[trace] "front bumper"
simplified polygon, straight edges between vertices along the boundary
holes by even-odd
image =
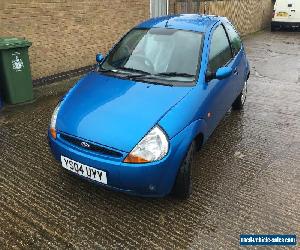
[[[73,160],[106,172],[107,174],[107,185],[98,183],[107,188],[131,194],[140,196],[161,197],[165,196],[171,192],[177,173],[179,167],[186,152],[187,148],[182,148],[184,137],[184,135],[180,134],[173,138],[170,142],[170,148],[167,156],[160,161],[143,164],[133,164],[123,163],[123,159],[127,156],[127,152],[122,152],[123,156],[119,158],[92,152],[63,140],[58,132],[57,139],[53,139],[51,135],[48,132],[49,144],[52,152],[57,161],[60,161],[62,155]]]

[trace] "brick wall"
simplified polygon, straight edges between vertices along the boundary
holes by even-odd
[[[10,36],[25,37],[34,43],[29,52],[33,79],[37,79],[43,77],[80,68],[95,63],[95,55],[99,52],[105,54],[112,45],[129,29],[141,21],[149,18],[150,10],[149,0],[0,0],[0,36]],[[237,26],[242,34],[253,32],[263,28],[269,24],[272,11],[272,0],[229,0],[217,1],[207,1],[206,13],[228,16]],[[174,0],[170,0],[170,13],[176,13],[185,12],[182,3],[178,3]],[[204,13],[204,1],[200,1],[200,7],[191,0],[185,0],[191,3],[192,12]]]
[[[181,13],[190,12],[211,14],[215,15],[226,16],[234,23],[241,34],[246,34],[254,32],[262,29],[266,27],[270,24],[273,7],[272,0],[214,0],[208,1],[200,0],[200,6],[195,3],[198,1],[188,0],[169,0],[169,13]]]
[[[0,36],[10,36],[25,37],[34,43],[30,50],[31,67],[33,79],[35,79],[67,71],[89,65],[95,63],[95,54],[101,51],[104,55],[108,50],[125,32],[136,24],[145,19],[149,18],[150,9],[149,0],[63,0],[0,0]]]

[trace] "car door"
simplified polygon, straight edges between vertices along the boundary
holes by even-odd
[[[224,23],[228,36],[229,39],[233,57],[232,60],[232,68],[233,70],[232,83],[233,101],[240,94],[244,86],[244,83],[246,79],[247,75],[246,69],[247,63],[247,59],[244,51],[242,47],[242,43],[241,39],[239,35],[232,25],[228,22],[229,23]]]
[[[210,135],[231,106],[234,100],[235,93],[232,90],[236,83],[235,81],[234,72],[232,75],[222,80],[215,79],[207,80],[207,87],[209,92],[208,103],[208,115],[207,119],[208,129]],[[226,66],[233,68],[235,64],[233,59],[232,52],[227,34],[222,23],[216,27],[211,36],[211,39],[209,55],[207,70],[207,75],[211,73],[216,73],[219,68]]]

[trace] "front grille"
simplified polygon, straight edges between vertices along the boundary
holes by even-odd
[[[60,138],[72,144],[80,147],[90,151],[97,152],[102,154],[111,156],[116,157],[122,157],[123,155],[119,152],[99,146],[95,144],[81,140],[65,134],[60,134]],[[85,146],[82,145],[86,143],[88,143],[89,147]]]

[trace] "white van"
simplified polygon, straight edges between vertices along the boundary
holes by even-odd
[[[271,26],[271,30],[274,31],[274,30],[286,27],[300,27],[300,0],[276,0],[274,7],[273,14],[273,16]]]

